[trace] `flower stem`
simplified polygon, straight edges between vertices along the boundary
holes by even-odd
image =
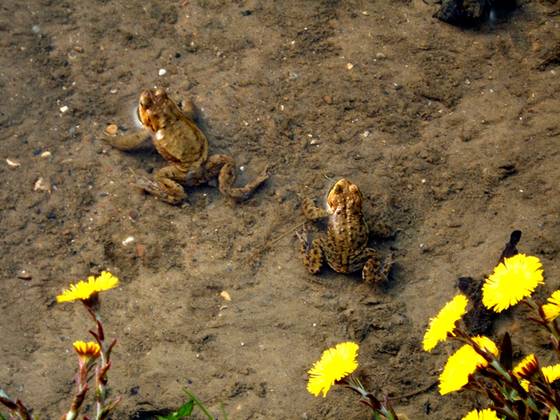
[[[88,307],[88,310],[92,316],[96,323],[97,331],[90,331],[97,341],[101,349],[99,361],[96,367],[95,382],[96,380],[96,391],[95,395],[96,399],[96,420],[101,420],[107,417],[109,413],[119,400],[116,401],[115,404],[107,404],[107,382],[108,384],[107,372],[111,366],[110,355],[112,349],[116,343],[116,338],[108,345],[105,339],[104,332],[101,318],[96,310],[92,307]]]
[[[337,382],[352,390],[361,396],[361,400],[360,401],[370,407],[374,413],[373,415],[374,419],[380,419],[379,414],[380,414],[388,420],[399,420],[386,398],[384,403],[382,403],[369,392],[364,387],[358,379],[354,377],[350,376]]]

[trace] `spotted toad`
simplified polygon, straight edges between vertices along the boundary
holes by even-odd
[[[328,195],[326,203],[326,209],[316,207],[311,199],[303,199],[303,212],[307,220],[316,221],[324,218],[328,218],[326,235],[322,234],[310,242],[307,235],[299,235],[304,264],[310,273],[317,274],[323,265],[324,261],[335,271],[341,273],[350,273],[361,270],[363,280],[370,282],[382,281],[387,278],[392,265],[391,257],[381,259],[377,252],[368,246],[369,229],[362,213],[362,195],[358,187],[347,179],[340,179],[331,189]]]

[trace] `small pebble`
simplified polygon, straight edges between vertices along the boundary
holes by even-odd
[[[51,191],[51,187],[49,182],[45,181],[43,177],[41,177],[35,182],[34,187],[34,191],[46,191],[50,193]]]
[[[164,76],[167,72],[167,70],[163,68],[161,68],[160,70],[159,68],[158,75],[160,76]]]
[[[312,139],[310,142],[311,145],[317,145],[321,142],[317,139]]]
[[[18,274],[17,276],[19,279],[26,280],[28,281],[32,279],[32,275],[27,271],[25,270],[21,270]]]
[[[128,237],[122,241],[122,245],[125,246],[129,245],[130,244],[135,241],[135,238],[132,236],[130,236]]]
[[[231,301],[231,297],[230,294],[226,291],[222,291],[220,294],[221,297],[226,301]]]
[[[347,62],[346,67],[348,70],[352,70],[354,66],[352,63],[348,63]]]
[[[15,168],[15,167],[19,167],[21,165],[18,161],[11,159],[7,158],[6,161],[9,166]]]
[[[145,254],[145,246],[141,244],[137,243],[135,248],[136,254],[139,258],[143,258]]]
[[[84,51],[83,47],[79,46],[75,46],[74,45],[73,50],[79,53],[83,53]]]
[[[387,56],[383,53],[379,52],[377,53],[375,54],[377,55],[375,55],[377,59],[385,59],[386,57]]]
[[[69,107],[65,105],[61,107],[60,106],[60,111],[63,113],[67,112],[69,108]]]
[[[105,131],[106,134],[112,136],[116,135],[117,131],[118,131],[118,127],[116,124],[112,123],[108,124],[104,131]]]
[[[33,25],[31,29],[33,33],[38,34],[40,31],[40,26],[38,25]]]
[[[332,96],[326,95],[324,97],[323,95],[323,100],[326,104],[330,104],[329,105],[333,103],[333,99]]]
[[[51,156],[53,154],[49,151],[45,151],[40,154],[41,159],[42,158],[46,158]]]

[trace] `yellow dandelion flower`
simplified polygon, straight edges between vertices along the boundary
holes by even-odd
[[[71,284],[69,288],[65,290],[59,295],[56,298],[58,303],[65,302],[69,302],[77,300],[85,300],[89,299],[98,292],[109,290],[117,286],[119,282],[119,278],[104,270],[99,277],[89,276],[87,281],[80,280],[77,284]]]
[[[307,391],[317,397],[322,392],[324,398],[331,387],[335,382],[344,378],[352,373],[358,366],[356,359],[359,346],[353,342],[345,342],[337,344],[334,348],[330,348],[324,351],[319,361],[315,362],[312,368],[308,371],[309,379],[307,386]]]
[[[530,383],[527,379],[520,379],[519,382],[521,386],[524,390],[528,392],[529,391],[529,387]]]
[[[76,341],[72,344],[74,348],[82,362],[87,362],[92,359],[96,359],[99,355],[101,350],[100,346],[97,343],[93,342]]]
[[[519,379],[525,379],[530,377],[538,369],[538,365],[537,360],[534,354],[531,354],[527,356],[520,362],[515,366],[512,372],[514,376],[515,376]]]
[[[499,418],[494,410],[489,409],[485,409],[480,411],[476,410],[471,411],[467,415],[462,418],[462,420],[499,420]]]
[[[470,375],[474,373],[479,367],[484,367],[489,363],[481,355],[477,353],[471,345],[465,344],[456,351],[447,361],[440,378],[439,390],[441,395],[460,390],[464,386],[468,383]],[[493,341],[484,336],[473,337],[473,341],[484,350],[497,356],[498,352],[497,347]]]
[[[558,291],[553,292],[551,296],[547,300],[548,303],[543,305],[542,308],[545,318],[547,322],[551,322],[555,319],[560,315],[560,290],[556,290]]]
[[[560,378],[560,364],[555,364],[557,365],[550,366],[546,366],[542,368],[542,372],[545,377],[548,381],[550,383],[554,382],[555,381]]]
[[[466,308],[468,304],[468,300],[463,294],[457,295],[442,308],[436,317],[431,319],[429,326],[424,336],[423,343],[423,347],[425,351],[430,351],[434,349],[438,343],[447,339],[448,334],[453,334],[456,322],[459,321],[466,312]]]
[[[483,303],[487,308],[492,309],[496,312],[500,312],[516,304],[523,299],[531,295],[536,287],[540,284],[544,283],[542,265],[539,259],[533,256],[527,256],[523,254],[518,254],[510,258],[505,258],[504,262],[495,267],[494,271],[486,280],[482,288],[483,296]]]
[[[111,273],[107,271],[103,271],[95,280],[96,286],[96,291],[99,292],[108,290],[113,288],[117,286],[119,282],[119,279]]]

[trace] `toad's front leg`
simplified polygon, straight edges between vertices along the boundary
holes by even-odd
[[[126,151],[138,149],[142,147],[152,137],[149,133],[143,130],[130,133],[117,135],[115,136],[104,135],[103,140],[110,145],[115,148],[122,151]]]
[[[327,210],[317,207],[312,200],[308,198],[304,198],[302,202],[302,207],[305,218],[310,221],[314,221],[319,220],[328,216]]]
[[[175,165],[169,165],[158,170],[155,175],[154,180],[143,178],[138,179],[137,184],[140,188],[166,202],[174,205],[179,204],[187,198],[186,192],[181,184],[185,183],[187,176],[187,171],[182,167]]]

